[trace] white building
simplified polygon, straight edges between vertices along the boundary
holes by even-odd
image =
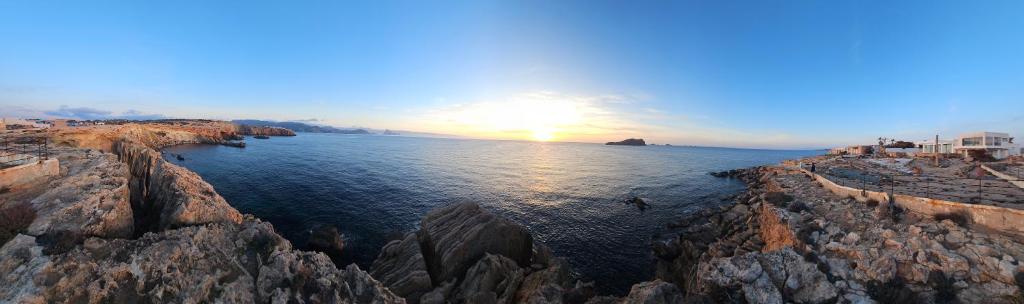
[[[916,143],[919,148],[920,146],[920,153],[929,154],[936,153],[936,147],[935,140],[927,140]],[[939,142],[937,151],[941,154],[950,154],[954,153],[953,144],[953,140],[941,140],[941,139],[937,141]]]
[[[974,155],[987,155],[997,159],[1002,159],[1010,156],[1019,154],[1021,152],[1017,144],[1013,142],[1014,137],[1010,137],[1008,133],[990,132],[974,132],[959,135],[953,142],[953,151],[966,157]]]
[[[4,128],[12,126],[18,126],[22,128],[35,129],[42,129],[49,128],[50,124],[38,119],[29,119],[7,118],[0,118],[1,124],[6,126]]]

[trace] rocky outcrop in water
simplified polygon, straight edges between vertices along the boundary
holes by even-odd
[[[628,139],[616,142],[607,142],[606,145],[615,145],[636,146],[646,146],[644,139],[631,138],[629,139]]]
[[[344,247],[344,241],[342,236],[337,227],[329,225],[318,225],[311,230],[309,238],[307,242],[307,247],[311,250],[325,253],[334,261],[340,264],[341,259]]]

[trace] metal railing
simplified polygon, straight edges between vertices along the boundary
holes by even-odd
[[[20,134],[18,135],[0,135],[0,167],[8,167],[29,161],[34,159],[39,160],[45,160],[50,158],[50,149],[48,137],[44,135],[30,134]]]
[[[839,185],[852,188],[871,191],[905,195],[965,203],[981,204],[986,203],[999,203],[1024,204],[1024,190],[1006,181],[993,177],[960,177],[916,174],[904,174],[869,172],[854,169],[838,170],[834,168],[819,168],[816,173]]]
[[[1014,181],[1024,181],[1024,165],[1008,165],[1002,168],[992,168],[992,169],[1015,178]]]

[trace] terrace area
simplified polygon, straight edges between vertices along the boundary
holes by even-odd
[[[49,141],[45,133],[15,131],[0,134],[0,190],[8,189],[27,183],[36,179],[59,174],[59,164],[57,160],[50,158],[50,150]]]
[[[958,158],[941,159],[937,165],[933,158],[868,158],[820,157],[815,160],[817,173],[840,185],[860,189],[956,202],[987,205],[1018,209],[1024,209],[1024,189],[1008,181],[992,175],[978,163],[966,162]],[[985,163],[985,165],[1006,168],[1018,177],[1023,175],[1020,165],[1004,161],[997,163]],[[804,160],[805,164],[812,160]]]

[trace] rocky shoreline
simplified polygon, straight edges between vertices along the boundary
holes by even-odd
[[[161,159],[159,148],[181,143],[220,143],[235,135],[227,124],[133,125],[53,134],[55,157],[61,161],[61,176],[0,194],[0,211],[27,203],[37,215],[28,227],[0,248],[0,303],[82,302],[389,303],[764,303],[1019,302],[1024,247],[1017,236],[989,232],[949,219],[923,217],[896,210],[884,204],[859,203],[851,198],[836,197],[799,171],[773,166],[728,171],[720,176],[740,179],[749,186],[728,206],[700,211],[666,227],[673,236],[651,244],[657,262],[655,278],[634,285],[627,296],[613,298],[587,282],[572,281],[568,264],[516,223],[503,219],[472,203],[453,204],[435,209],[422,218],[419,229],[385,245],[368,271],[354,265],[336,266],[328,254],[295,249],[266,222],[238,212],[195,173]],[[335,230],[322,232],[322,249],[336,256],[344,245]]]

